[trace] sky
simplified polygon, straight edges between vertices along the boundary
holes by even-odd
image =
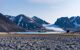
[[[5,14],[9,15],[16,16],[20,14],[25,14],[25,15],[30,17],[35,16],[36,16],[52,24],[53,23],[58,19],[56,18],[65,17],[78,16],[80,16],[80,0],[0,0],[0,13],[4,13],[2,14],[7,15]]]

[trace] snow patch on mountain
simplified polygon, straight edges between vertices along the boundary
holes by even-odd
[[[20,25],[21,20],[22,22],[23,17],[20,17],[19,22],[18,20],[18,25]]]
[[[63,29],[55,25],[51,26],[53,25],[43,25],[46,29],[53,30],[57,32],[65,32]]]
[[[64,32],[64,30],[60,28],[56,27],[45,27],[48,29],[61,32]]]

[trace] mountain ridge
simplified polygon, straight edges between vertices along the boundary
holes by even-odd
[[[35,19],[34,16],[31,18],[27,16],[23,15],[25,14],[21,14],[16,16],[4,15],[17,25],[27,30],[36,31],[46,31],[47,29],[42,25],[45,24],[49,24],[49,23],[37,17]]]
[[[56,25],[60,27],[65,30],[78,31],[80,31],[79,27],[80,29],[80,16],[73,16],[69,18],[67,17],[62,17],[57,19],[57,21],[52,25]]]

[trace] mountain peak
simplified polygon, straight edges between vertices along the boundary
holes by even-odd
[[[20,14],[17,16],[26,16],[24,14]]]
[[[38,23],[41,24],[49,24],[49,23],[41,19],[36,16],[33,16],[32,19]]]
[[[57,20],[55,23],[55,25],[57,25],[61,27],[61,28],[65,28],[65,29],[74,27],[74,25],[70,20],[68,17],[62,17],[58,19]]]

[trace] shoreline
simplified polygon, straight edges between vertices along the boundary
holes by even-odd
[[[61,34],[63,33],[59,34],[18,34],[15,32],[0,32],[0,36],[80,36],[80,34],[76,33],[73,34],[69,33],[65,33]]]

